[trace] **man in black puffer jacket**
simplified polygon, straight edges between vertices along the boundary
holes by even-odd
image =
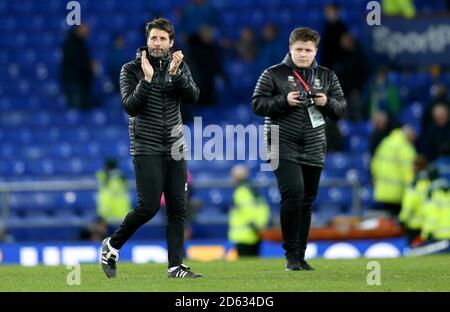
[[[168,277],[185,278],[194,278],[202,276],[193,272],[182,263],[184,251],[184,226],[186,209],[187,185],[187,165],[182,156],[186,146],[182,130],[180,107],[183,103],[198,101],[199,90],[193,80],[189,68],[183,61],[183,55],[181,51],[169,53],[174,41],[174,30],[172,25],[167,19],[157,18],[146,25],[147,46],[138,50],[137,58],[123,66],[120,76],[120,91],[125,110],[129,115],[129,130],[131,145],[131,152],[135,169],[138,200],[137,207],[128,214],[119,228],[110,238],[106,238],[102,244],[102,266],[107,277],[115,277],[117,273],[117,264],[119,250],[138,228],[154,217],[159,209],[162,192],[165,193],[167,213],[168,273]]]
[[[327,118],[337,119],[343,116],[346,106],[346,101],[337,77],[332,71],[317,64],[315,58],[320,38],[317,32],[309,28],[297,28],[291,33],[290,38],[289,52],[281,64],[275,65],[265,70],[257,82],[252,99],[252,106],[255,114],[265,117],[267,157],[271,162],[278,184],[281,196],[281,211],[280,215],[282,232],[282,243],[287,260],[286,270],[311,270],[312,268],[304,259],[311,219],[311,211],[312,203],[316,197],[321,173],[324,162],[326,147],[325,124]],[[276,128],[279,134],[277,142],[273,142],[271,133]]]

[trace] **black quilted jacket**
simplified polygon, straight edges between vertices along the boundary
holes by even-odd
[[[129,115],[129,130],[131,146],[130,147],[131,155],[170,155],[173,147],[179,153],[185,151],[186,146],[182,129],[182,122],[180,110],[180,105],[197,101],[199,94],[199,90],[192,78],[189,68],[184,62],[180,64],[178,75],[170,76],[168,71],[171,60],[171,56],[164,58],[154,58],[147,53],[149,61],[155,71],[151,82],[147,82],[144,78],[144,74],[141,68],[141,53],[145,48],[139,48],[136,59],[124,65],[120,74],[120,89],[122,102],[126,111]]]
[[[313,128],[308,113],[306,103],[296,107],[290,107],[287,101],[287,94],[292,91],[292,79],[296,84],[296,90],[305,91],[303,86],[294,75],[292,69],[295,69],[314,92],[321,92],[327,95],[327,104],[319,109],[324,118],[339,119],[345,113],[346,101],[337,77],[333,71],[318,65],[315,61],[308,69],[300,69],[296,67],[288,53],[282,63],[273,66],[265,70],[260,77],[255,88],[252,99],[252,107],[255,114],[265,117],[265,139],[267,156],[270,160],[271,125],[279,125],[279,158],[306,165],[323,167],[327,143],[326,145],[325,125]]]

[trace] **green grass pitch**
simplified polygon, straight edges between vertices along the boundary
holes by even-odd
[[[0,265],[0,291],[111,291],[190,292],[195,291],[204,292],[215,291],[219,292],[240,291],[250,292],[255,291],[291,292],[310,291],[450,291],[450,254],[418,257],[406,257],[391,259],[374,259],[380,263],[381,285],[371,286],[367,284],[367,277],[371,270],[367,268],[368,262],[373,260],[364,258],[344,260],[311,259],[310,264],[315,267],[316,271],[284,271],[284,259],[245,259],[232,262],[220,261],[203,263],[191,261],[186,263],[195,271],[204,274],[204,279],[169,279],[166,275],[166,265],[153,263],[140,265],[128,263],[119,263],[119,273],[117,279],[106,279],[99,264],[81,264],[80,285],[67,285],[67,275],[71,271],[64,266],[47,267],[43,266],[27,267]]]

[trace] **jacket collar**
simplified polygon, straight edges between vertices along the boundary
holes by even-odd
[[[154,57],[149,53],[148,48],[149,47],[145,46],[137,49],[136,56],[136,60],[138,60],[140,61],[142,53],[144,50],[147,51],[147,55],[150,63],[153,64],[159,64],[159,63],[161,60],[163,64],[170,62],[172,60],[172,56],[170,52],[165,56],[163,57]]]

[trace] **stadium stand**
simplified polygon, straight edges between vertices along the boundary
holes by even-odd
[[[129,150],[127,117],[121,105],[119,95],[108,92],[110,79],[102,68],[97,78],[95,92],[101,103],[100,107],[87,111],[79,111],[69,108],[61,90],[59,75],[61,59],[61,47],[69,27],[66,23],[66,2],[57,0],[38,1],[0,1],[0,30],[3,35],[0,43],[0,93],[0,183],[36,181],[73,181],[94,179],[96,171],[101,168],[104,158],[115,157],[128,179],[133,180],[133,170]],[[8,228],[17,241],[42,240],[76,240],[80,227],[95,219],[95,189],[13,192],[8,193]],[[132,57],[136,48],[143,44],[143,26],[148,19],[157,15],[166,16],[174,22],[175,29],[180,26],[178,14],[186,1],[105,0],[101,1],[81,1],[82,18],[92,28],[89,43],[93,58],[104,66],[113,35],[121,31],[125,37],[128,54]],[[268,22],[279,24],[281,38],[287,42],[288,32],[300,23],[321,30],[323,5],[328,1],[284,0],[257,1],[245,0],[210,0],[211,5],[221,11],[217,26],[221,36],[230,40],[238,38],[241,26],[248,25],[257,28]],[[212,185],[217,180],[227,182],[230,168],[241,161],[221,161],[193,160],[188,163],[194,182],[193,196],[203,202],[192,231],[197,238],[226,237],[226,217],[232,194],[231,188],[207,187],[196,188],[196,185]],[[372,191],[369,173],[369,138],[371,127],[369,121],[357,121],[341,120],[338,124],[344,143],[342,151],[328,155],[322,179],[340,179],[360,186],[357,196],[364,212],[372,206]],[[225,130],[226,124],[261,125],[264,121],[252,113],[250,103],[251,94],[259,74],[255,65],[227,55],[224,63],[229,85],[218,89],[220,102],[214,107],[196,108],[195,115],[203,117],[203,124],[219,124]],[[403,105],[401,120],[419,128],[432,79],[429,73],[408,73],[392,72],[389,77],[400,88]],[[334,214],[352,214],[353,192],[349,186],[335,186],[322,187],[315,203],[316,222],[325,224]],[[343,19],[353,33],[360,36],[360,15],[366,11],[364,0],[340,1],[343,11]],[[258,162],[253,162],[251,176],[262,184],[267,183],[263,193],[275,213],[278,209],[279,198],[272,175],[259,172]],[[429,1],[421,0],[416,2],[419,11],[426,12],[438,11],[445,7],[445,1]],[[136,237],[154,237],[164,232],[143,229]],[[149,226],[162,227],[164,219],[160,214]],[[308,13],[300,17],[294,13],[307,8]],[[442,76],[450,85],[450,75]]]

